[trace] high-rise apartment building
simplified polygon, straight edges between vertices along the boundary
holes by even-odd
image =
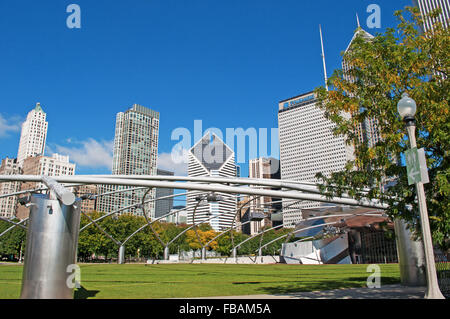
[[[41,107],[40,103],[37,103],[34,109],[29,112],[25,121],[22,125],[22,127],[17,158],[18,165],[22,165],[24,160],[28,157],[32,156],[43,155],[44,153],[48,126],[48,122],[46,122],[46,114]]]
[[[114,142],[112,174],[117,175],[156,175],[156,167],[158,148],[159,122],[159,113],[155,111],[135,103],[131,108],[124,112],[119,112],[116,117],[115,135]],[[144,190],[136,190],[98,197],[97,204],[97,210],[103,212],[110,212],[136,203],[140,203],[145,192]],[[110,185],[101,185],[99,188],[99,194],[111,191],[129,189],[129,187]],[[149,217],[154,217],[155,211],[154,201],[145,205],[146,213]],[[131,208],[125,212],[142,215],[142,209],[135,208]],[[146,200],[150,200],[155,198],[155,190],[153,189],[147,195]]]
[[[172,198],[165,198],[167,199],[156,200],[155,205],[155,218],[157,218],[167,214],[171,211],[173,207],[173,203],[174,199]],[[173,195],[174,194],[174,190],[169,188],[156,188],[156,198],[159,198]],[[174,173],[166,170],[158,169],[157,170],[157,175],[172,176],[174,176]]]
[[[0,198],[0,217],[9,218],[14,217],[16,209],[17,200],[17,196],[9,196]],[[14,175],[21,174],[21,169],[18,164],[16,159],[6,158],[2,160],[0,168],[0,175]],[[0,183],[0,196],[10,194],[16,192],[20,190],[21,182],[15,181],[10,182],[6,182]]]
[[[352,147],[346,145],[344,136],[335,136],[332,131],[335,126],[331,121],[325,118],[324,111],[316,105],[316,97],[314,92],[309,92],[279,102],[278,118],[281,168],[281,179],[286,180],[312,182],[317,182],[315,175],[320,172],[328,176],[332,173],[343,169],[348,160],[352,160],[354,156]],[[301,208],[320,207],[320,202],[303,201],[297,204],[283,199],[283,221],[284,227],[291,227],[302,219]]]
[[[208,132],[190,149],[188,157],[188,176],[193,177],[203,176],[228,177],[236,177],[236,168],[234,151],[227,146],[218,136],[213,133]],[[197,197],[202,196],[199,191],[188,191],[187,198],[187,220],[188,224],[192,224],[194,220],[194,208],[195,210],[195,224],[203,222],[212,217],[217,216],[208,222],[214,230],[221,231],[230,228],[235,217],[237,206],[236,196],[223,193],[216,193],[223,198],[217,202],[206,202],[206,199],[198,205]]]
[[[439,21],[444,27],[444,28],[448,28],[450,23],[450,4],[449,0],[413,0],[413,4],[418,7],[423,18],[423,25],[422,27],[424,31],[433,30],[433,26]],[[438,17],[434,19],[428,16],[432,12],[437,9],[442,9]]]

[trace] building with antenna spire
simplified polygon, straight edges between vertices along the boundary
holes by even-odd
[[[328,81],[326,67],[325,58],[323,42],[322,31],[320,23],[319,26],[320,38],[321,42],[322,56],[323,63],[324,75],[325,87],[328,92],[328,85],[327,83]]]
[[[278,115],[281,179],[308,182],[317,182],[315,175],[320,172],[328,177],[333,172],[342,171],[347,162],[354,158],[353,147],[346,145],[344,136],[334,136],[333,131],[335,124],[326,118],[323,110],[316,105],[316,94],[312,91],[278,102]],[[304,201],[294,204],[290,201],[283,199],[283,227],[293,227],[302,220],[302,209],[311,208],[317,208],[322,206],[320,202]]]
[[[361,144],[366,142],[369,147],[374,147],[379,140],[380,142],[381,136],[378,127],[378,120],[375,118],[366,118],[363,123],[361,123],[356,127],[355,131]],[[351,51],[353,43],[358,37],[362,37],[366,41],[371,41],[374,37],[360,26],[358,15],[356,13],[357,27],[354,33],[352,38],[344,52],[342,61],[342,65],[343,75],[346,80],[351,82],[355,82],[356,80],[350,73],[351,67],[346,60],[346,54]]]
[[[43,110],[39,102],[37,102],[35,107],[28,113],[25,121],[22,125],[22,127],[17,158],[17,161],[20,167],[22,165],[24,160],[28,157],[40,155],[44,154],[48,126],[48,122],[46,120],[46,114]]]

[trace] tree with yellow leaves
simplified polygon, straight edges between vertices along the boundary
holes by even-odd
[[[196,250],[196,249],[200,249],[205,245],[219,233],[216,232],[212,229],[197,229],[197,231],[201,241],[201,245],[196,234],[194,230],[188,230],[186,233],[186,241],[189,245],[190,248]],[[215,240],[211,242],[211,244],[206,248],[209,250],[213,249],[214,250],[218,248],[218,244],[216,240]]]

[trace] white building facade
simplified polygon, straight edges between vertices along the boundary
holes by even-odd
[[[424,31],[433,30],[434,25],[438,22],[442,24],[444,28],[449,28],[450,18],[450,2],[447,0],[413,0],[414,5],[418,7],[421,15],[423,19],[423,25],[422,27]],[[441,13],[439,14],[437,18],[433,19],[427,15],[437,9],[441,9]]]
[[[0,198],[0,217],[9,218],[14,217],[16,209],[17,201],[17,196],[9,196]],[[0,175],[14,175],[21,174],[21,169],[18,164],[16,159],[6,158],[2,160],[0,168]],[[0,196],[10,194],[19,191],[21,186],[21,182],[15,181],[10,182],[6,182],[0,183]]]
[[[236,177],[236,168],[234,151],[227,146],[217,135],[208,132],[189,150],[188,169],[188,177],[209,176]],[[216,193],[223,198],[217,202],[207,202],[205,199],[198,204],[198,196],[206,196],[198,191],[189,191],[186,197],[187,223],[192,225],[194,221],[194,212],[195,214],[195,223],[198,224],[204,222],[208,222],[215,231],[222,231],[231,227],[236,214],[237,204],[237,200],[235,195],[223,193]]]
[[[320,172],[326,176],[343,169],[346,163],[354,158],[352,147],[346,145],[344,136],[334,136],[332,131],[335,125],[325,118],[323,110],[316,106],[316,97],[314,92],[310,92],[288,99],[279,102],[278,120],[279,130],[281,174],[281,179],[286,180],[310,182],[317,182],[315,175]],[[303,218],[300,209],[318,207],[322,204],[318,202],[304,201],[294,204],[290,201],[283,200],[283,227],[292,227]]]
[[[26,120],[22,125],[21,133],[18,152],[17,159],[18,164],[22,165],[24,160],[28,157],[32,156],[43,155],[45,147],[48,126],[48,122],[46,120],[46,114],[43,110],[39,103],[37,103],[35,108],[28,113]]]

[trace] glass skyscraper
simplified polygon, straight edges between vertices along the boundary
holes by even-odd
[[[116,117],[116,122],[114,143],[112,175],[156,175],[156,168],[158,149],[159,121],[159,113],[143,106],[135,104],[125,112],[119,112]],[[110,212],[140,202],[146,190],[139,190],[137,191],[128,191],[100,197],[97,203],[97,211]],[[127,189],[127,187],[109,185],[101,185],[99,194],[110,191]],[[155,210],[154,201],[145,205],[147,216],[154,217]],[[138,208],[131,208],[123,212],[129,212],[138,215],[142,215],[142,209]],[[146,197],[147,201],[156,197],[154,188]]]

